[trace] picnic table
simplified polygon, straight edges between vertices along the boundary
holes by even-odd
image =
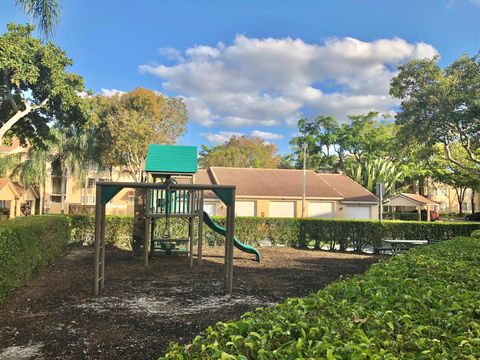
[[[396,254],[402,251],[405,251],[417,246],[429,244],[431,242],[428,240],[409,240],[397,239],[394,239],[390,240],[384,240],[382,241],[390,245],[390,247],[389,248],[383,247],[377,250],[384,251],[389,250]]]

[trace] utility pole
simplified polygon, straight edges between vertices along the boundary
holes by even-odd
[[[306,142],[302,145],[303,153],[303,182],[302,201],[302,218],[304,218],[305,212],[305,207],[306,187],[306,151],[308,146]]]
[[[376,192],[379,199],[379,210],[378,214],[380,222],[383,220],[383,200],[385,189],[384,183],[380,182],[376,184]]]

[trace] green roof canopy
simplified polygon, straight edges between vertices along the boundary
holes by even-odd
[[[148,150],[145,171],[151,173],[192,174],[197,172],[197,146],[182,146],[170,145],[150,144]]]

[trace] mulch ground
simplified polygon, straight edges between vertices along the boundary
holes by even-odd
[[[202,267],[189,268],[187,257],[163,257],[154,261],[148,269],[144,269],[140,260],[132,258],[130,252],[112,247],[107,250],[105,293],[98,297],[92,295],[93,248],[74,248],[50,265],[42,269],[23,287],[10,297],[9,301],[0,307],[0,359],[154,359],[161,355],[171,341],[187,343],[208,326],[220,321],[239,318],[241,314],[261,306],[270,306],[292,296],[303,296],[318,290],[339,277],[363,272],[372,263],[379,259],[373,256],[319,251],[298,250],[289,248],[261,248],[263,260],[260,264],[252,261],[252,257],[235,249],[234,292],[233,296],[225,296],[223,289],[223,248],[206,248]]]

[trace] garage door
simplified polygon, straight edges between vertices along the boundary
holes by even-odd
[[[347,206],[346,209],[346,213],[345,217],[347,218],[354,219],[370,219],[371,217],[371,207],[359,206]]]
[[[308,204],[308,217],[313,218],[332,218],[333,216],[333,203],[329,202],[311,202],[311,200]]]
[[[238,216],[255,216],[255,201],[236,201],[235,204],[235,215]]]
[[[295,217],[295,202],[281,201],[273,201],[269,202],[269,217]]]
[[[216,214],[216,204],[214,203],[204,203],[203,208],[204,206],[204,211],[210,216],[215,216]]]

